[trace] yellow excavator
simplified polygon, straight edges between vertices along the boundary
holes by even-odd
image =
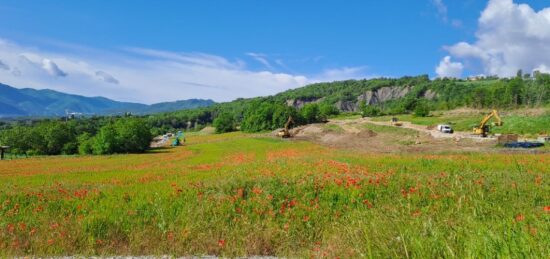
[[[485,116],[482,120],[479,125],[473,128],[473,132],[475,135],[479,135],[486,138],[490,130],[490,128],[488,124],[489,120],[494,117],[497,121],[492,125],[497,126],[502,126],[503,124],[502,120],[497,111],[498,110],[493,110],[492,112]]]
[[[399,127],[403,125],[403,123],[399,121],[397,117],[393,117],[391,120],[392,125],[395,126]]]
[[[288,119],[284,126],[284,129],[281,130],[276,134],[280,137],[284,138],[288,138],[292,137],[289,130],[291,124],[294,124],[294,121],[291,115]]]

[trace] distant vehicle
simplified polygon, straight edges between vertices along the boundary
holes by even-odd
[[[444,125],[442,124],[437,126],[437,130],[443,133],[452,134],[454,133],[454,131],[451,126],[447,125]]]

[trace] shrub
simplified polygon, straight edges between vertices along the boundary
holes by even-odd
[[[375,117],[380,115],[381,113],[381,111],[378,107],[374,106],[370,105],[372,106],[366,106],[362,112],[362,117]]]
[[[114,126],[116,133],[116,144],[115,151],[121,153],[141,153],[146,151],[149,147],[152,139],[152,135],[150,129],[148,125],[144,120],[136,118],[126,118],[117,120]]]
[[[306,123],[314,123],[319,121],[320,119],[320,112],[319,105],[315,103],[310,103],[305,105],[304,106],[300,112],[302,116]]]
[[[338,115],[340,112],[337,107],[328,103],[324,103],[319,106],[320,115],[322,119],[326,119],[331,116],[336,115]]]
[[[101,128],[97,135],[94,137],[93,144],[93,154],[112,154],[118,152],[117,148],[119,145],[116,130],[113,123],[109,123]]]
[[[414,115],[418,117],[425,117],[429,115],[430,111],[430,105],[425,102],[418,102],[415,107],[414,111]]]
[[[84,133],[77,137],[78,143],[78,153],[81,154],[92,154],[93,152],[93,148],[94,140],[90,133]]]
[[[235,120],[233,116],[229,113],[224,112],[219,114],[213,122],[213,126],[215,127],[216,131],[216,133],[223,133],[230,132],[235,130]]]

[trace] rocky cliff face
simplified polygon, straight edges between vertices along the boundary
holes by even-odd
[[[353,112],[358,110],[359,104],[358,102],[346,101],[340,101],[335,104],[336,108],[343,112]]]
[[[374,105],[388,101],[398,99],[403,97],[410,92],[412,88],[410,85],[406,87],[383,87],[377,90],[372,91],[368,91],[362,95],[358,96],[358,102],[365,101],[367,105]]]
[[[425,92],[423,97],[426,99],[431,100],[437,97],[437,93],[433,91],[430,89]]]
[[[303,107],[305,105],[309,103],[317,103],[322,101],[324,99],[322,98],[306,98],[302,99],[291,99],[286,101],[287,105],[299,109]]]
[[[375,105],[389,101],[399,99],[404,97],[411,92],[413,87],[409,86],[403,87],[394,86],[392,87],[383,87],[376,90],[368,91],[361,95],[357,97],[357,101],[338,101],[335,105],[340,111],[347,112],[355,112],[359,110],[359,106],[362,101],[365,101],[367,105]],[[287,100],[287,105],[292,106],[298,109],[302,108],[305,104],[312,103],[316,103],[321,102],[324,98],[311,98],[307,99],[295,99]],[[437,93],[431,90],[427,90],[422,97],[431,100],[437,97]]]

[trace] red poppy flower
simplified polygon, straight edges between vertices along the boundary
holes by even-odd
[[[519,222],[519,221],[523,221],[525,218],[523,214],[518,214],[517,216],[516,214],[515,220]]]

